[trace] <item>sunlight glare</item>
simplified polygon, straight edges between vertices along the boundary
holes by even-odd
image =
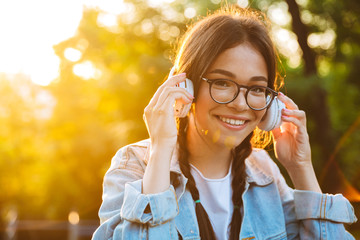
[[[180,29],[176,26],[171,26],[170,29],[170,35],[173,37],[178,37],[180,34]]]
[[[78,76],[84,79],[84,80],[95,79],[99,79],[101,76],[101,71],[94,66],[90,61],[85,61],[85,62],[77,64],[73,67],[73,73]]]
[[[58,43],[66,39],[75,34],[77,28],[77,24],[80,20],[82,16],[82,5],[69,0],[57,1],[36,0],[32,1],[20,0],[15,0],[11,1],[0,1],[0,30],[2,33],[0,40],[0,72],[4,72],[12,74],[20,72],[31,76],[32,81],[37,84],[43,85],[47,85],[58,76],[58,72],[59,60],[53,50],[53,45]]]
[[[306,10],[302,10],[304,11],[301,11],[301,20],[304,22],[302,23],[309,24],[313,21],[313,17],[310,11]]]
[[[296,0],[296,3],[301,6],[304,7],[308,4],[308,0]]]
[[[117,15],[110,13],[100,13],[98,16],[97,21],[97,25],[101,27],[105,28],[110,31],[114,33],[120,33],[120,30],[118,24],[118,20]]]
[[[96,8],[100,9],[105,12],[108,13],[115,15],[121,14],[126,12],[128,11],[127,6],[128,8],[129,3],[126,3],[122,0],[111,1],[105,0],[84,0],[82,1],[85,6],[91,8]]]
[[[281,54],[285,56],[288,60],[288,66],[292,68],[296,68],[300,65],[301,61],[301,50],[297,41],[297,38],[295,34],[286,29],[278,27],[273,27],[273,31],[275,38],[275,42],[278,49]]]
[[[113,14],[107,13],[100,13],[97,19],[97,24],[100,26],[104,26],[108,27],[117,26],[117,16]]]
[[[196,16],[196,9],[192,7],[189,7],[185,9],[184,14],[186,18],[190,19]]]
[[[35,98],[35,103],[36,107],[35,112],[35,117],[39,119],[49,119],[52,117],[54,106],[55,108],[56,102],[56,101],[54,97],[47,91],[43,90],[43,91],[38,92]]]
[[[180,22],[184,21],[184,17],[183,14],[180,13],[175,10],[176,9],[169,7],[171,6],[163,6],[161,12],[163,18],[169,21],[175,21]]]
[[[152,21],[149,19],[144,19],[141,24],[141,28],[143,33],[145,34],[149,34],[153,32],[154,31],[154,27]]]
[[[168,3],[168,4],[173,2],[176,0],[147,0],[148,5],[154,8],[155,8],[159,7],[163,5],[163,3]]]
[[[240,7],[245,8],[249,5],[249,1],[247,0],[238,0],[237,3]]]
[[[31,77],[31,81],[38,85],[45,86],[49,85],[52,81],[58,77],[59,73],[59,66],[60,62],[59,58],[54,55],[56,54],[50,55],[46,56],[41,57],[43,58],[38,57],[35,62],[29,63],[24,67],[25,71],[25,73],[28,73]]]
[[[56,0],[52,1],[42,0],[12,0],[10,1],[0,1],[0,30],[1,34],[0,43],[0,72],[8,74],[15,74],[20,73],[31,76],[32,82],[41,85],[47,85],[59,76],[59,65],[60,61],[54,52],[53,46],[75,35],[82,16],[84,6],[91,8],[97,8],[108,14],[112,14],[128,13],[133,4],[126,3],[122,0],[112,1],[90,0],[80,0],[76,1],[68,0]],[[114,17],[110,18],[107,14],[100,22],[106,25],[114,24]]]
[[[314,48],[319,47],[325,50],[329,49],[330,48],[334,45],[336,37],[336,33],[333,30],[329,29],[322,33],[311,33],[308,37],[308,43],[310,47]]]
[[[291,17],[289,13],[288,12],[288,8],[287,4],[283,2],[279,2],[279,3],[271,5],[267,13],[270,20],[280,26],[284,26],[290,23],[291,19]]]
[[[79,50],[72,48],[69,48],[65,49],[64,53],[64,57],[70,61],[73,62],[75,62],[79,61],[82,55],[82,54]]]
[[[127,24],[131,24],[135,22],[139,19],[139,17],[136,10],[135,6],[131,3],[130,2],[127,6],[127,9],[126,13],[122,14],[121,18],[123,22],[123,23]]]
[[[170,28],[168,24],[164,23],[162,23],[161,25],[160,23],[159,30],[159,38],[164,41],[168,41],[169,40],[171,36],[170,35]]]

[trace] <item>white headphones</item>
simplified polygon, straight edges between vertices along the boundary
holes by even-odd
[[[280,112],[285,108],[285,104],[282,102],[281,102],[276,96],[268,109],[264,117],[259,124],[258,127],[259,128],[262,130],[266,131],[270,131],[276,128],[280,127],[281,123],[282,123],[281,118],[282,113]]]
[[[177,101],[176,100],[174,109],[175,113],[175,116],[181,118],[186,117],[191,107],[191,103],[185,105],[179,101]],[[194,89],[192,81],[190,79],[186,78],[187,79],[183,82],[182,82],[175,86],[177,87],[181,87],[185,89],[192,95],[194,95]],[[175,66],[173,66],[169,74],[169,75],[168,79],[173,76],[174,70],[175,72]]]

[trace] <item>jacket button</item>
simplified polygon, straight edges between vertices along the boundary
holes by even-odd
[[[193,230],[189,230],[191,231],[189,232],[193,234],[195,232]]]

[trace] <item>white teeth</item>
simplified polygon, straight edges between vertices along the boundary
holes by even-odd
[[[245,122],[245,120],[230,119],[230,118],[219,117],[221,121],[225,122],[232,125],[243,125]]]

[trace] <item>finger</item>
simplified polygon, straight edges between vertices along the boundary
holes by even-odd
[[[278,99],[284,103],[288,109],[293,109],[297,110],[299,109],[297,105],[294,102],[294,101],[285,95],[283,93],[279,92]]]
[[[158,99],[158,103],[165,101],[165,99],[169,97],[173,97],[174,100],[179,100],[181,99],[186,103],[192,102],[194,98],[186,89],[179,87],[166,87],[162,93],[160,95]]]
[[[173,86],[179,83],[184,81],[186,77],[186,73],[182,73],[175,75],[168,78],[162,85],[168,85]]]
[[[306,125],[306,115],[304,111],[300,110],[294,110],[286,109],[282,109],[282,115],[290,117],[290,116],[298,118],[303,124],[305,127]]]
[[[283,122],[288,123],[292,123],[297,128],[298,132],[298,133],[303,134],[307,134],[306,129],[306,128],[300,120],[294,117],[282,115],[284,116],[281,117]]]
[[[155,105],[158,100],[159,97],[166,87],[173,87],[182,82],[185,81],[186,77],[186,73],[182,73],[171,77],[164,82],[157,90],[150,101],[148,105],[153,106]]]
[[[158,114],[169,113],[173,113],[173,106],[176,100],[181,100],[186,104],[191,103],[193,99],[188,96],[189,95],[186,90],[182,88],[172,87],[167,87],[161,94],[157,102],[153,108],[153,111],[160,113]]]
[[[186,103],[191,103],[194,98],[194,97],[183,88],[173,87],[166,87],[160,94],[160,95],[155,103],[154,98],[152,104],[147,105],[145,109],[144,110],[144,114],[148,115],[152,113],[154,111],[162,111],[165,109],[160,110],[161,105],[164,104],[165,100],[170,97],[172,102],[174,102],[178,99],[183,101],[183,103],[188,104]],[[174,93],[178,93],[177,94],[171,97]]]

